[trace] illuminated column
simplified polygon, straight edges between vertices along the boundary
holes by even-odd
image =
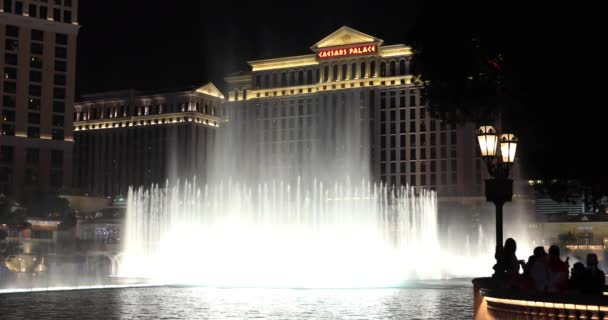
[[[319,64],[319,83],[323,82],[324,80],[324,74],[325,64]]]
[[[375,63],[374,74],[373,76],[376,77],[378,77],[379,73],[379,70],[381,66],[380,65],[380,59],[376,58],[374,58]]]
[[[348,61],[343,62],[346,64],[346,75],[345,80],[350,80],[351,70],[351,63]]]
[[[339,60],[336,64],[337,64],[337,75],[336,79],[337,81],[341,81],[342,77],[342,64]]]

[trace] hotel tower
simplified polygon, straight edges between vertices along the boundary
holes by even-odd
[[[72,116],[74,93],[76,58],[76,45],[78,30],[77,0],[2,0],[0,4],[0,65],[3,78],[0,84],[0,194],[16,195],[35,195],[41,192],[55,192],[71,187],[72,173],[73,125]]]
[[[427,106],[423,93],[424,85],[412,71],[413,48],[403,44],[386,45],[383,40],[347,27],[342,27],[310,47],[311,53],[298,56],[249,61],[251,70],[226,77],[228,85],[228,101],[226,107],[228,116],[249,118],[251,123],[256,123],[262,138],[258,149],[266,148],[272,154],[279,150],[278,154],[287,155],[286,163],[290,166],[289,171],[298,170],[312,151],[310,146],[319,138],[314,122],[355,113],[361,118],[366,138],[361,140],[366,145],[362,148],[367,154],[372,179],[396,186],[407,185],[436,189],[440,196],[472,196],[481,195],[482,177],[484,173],[476,149],[474,126],[470,124],[456,128],[434,116]],[[330,133],[322,139],[335,138],[335,135]]]

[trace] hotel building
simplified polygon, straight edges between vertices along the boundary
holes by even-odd
[[[0,5],[0,67],[3,76],[0,85],[0,193],[18,196],[40,192],[55,192],[71,186],[72,177],[72,164],[73,132],[72,117],[75,77],[76,45],[78,30],[77,0],[2,0]]]
[[[404,44],[385,45],[383,40],[344,26],[311,47],[312,53],[299,56],[250,61],[251,70],[227,77],[228,99],[226,106],[229,116],[255,119],[262,133],[261,149],[268,145],[287,151],[294,167],[302,163],[310,152],[309,141],[319,138],[310,122],[318,121],[328,117],[336,118],[336,113],[358,113],[369,138],[361,140],[367,145],[361,150],[369,150],[368,158],[373,179],[393,185],[408,185],[436,189],[440,196],[482,196],[482,179],[486,174],[478,155],[474,124],[454,127],[434,116],[423,97],[424,84],[412,73],[413,50]]]
[[[132,90],[85,95],[83,101],[76,103],[74,115],[74,132],[75,138],[74,159],[75,163],[74,186],[84,194],[109,196],[126,195],[130,186],[148,186],[152,184],[164,184],[168,178],[189,178],[195,175],[204,180],[207,151],[212,145],[216,131],[223,121],[219,114],[224,98],[222,94],[211,82],[203,86],[157,93],[145,93]]]

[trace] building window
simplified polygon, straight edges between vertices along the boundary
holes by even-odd
[[[27,148],[26,151],[26,163],[29,165],[38,165],[39,161],[39,149],[31,148]]]
[[[59,129],[55,128],[56,129],[52,129],[52,139],[55,140],[64,140],[64,131],[63,129]]]
[[[29,11],[28,13],[30,17],[36,17],[37,15],[37,6],[34,4],[30,4],[29,7]]]
[[[301,69],[299,72],[298,70],[298,80],[297,85],[303,85],[304,83],[304,73]]]
[[[10,136],[14,136],[15,134],[15,126],[12,124],[2,124],[2,130],[1,134],[3,135]]]
[[[61,150],[51,150],[51,167],[54,168],[62,168],[63,166],[63,151]]]
[[[6,53],[5,56],[5,63],[8,65],[17,65],[18,63],[18,59],[16,54]]]
[[[40,10],[39,18],[43,19],[47,19],[48,13],[48,8],[46,6],[42,6],[41,5]]]
[[[67,68],[67,63],[64,61],[56,60],[55,63],[55,70],[61,72],[66,72]]]
[[[14,52],[18,51],[18,41],[14,39],[6,39],[5,44],[5,50]]]
[[[67,45],[68,38],[66,34],[62,34],[58,33],[56,35],[56,44],[59,45]]]
[[[270,75],[265,73],[264,78],[263,88],[269,88],[270,86]],[[61,71],[66,71],[64,70],[58,70]]]
[[[307,71],[307,77],[306,75],[307,80],[306,83],[308,84],[312,84],[313,82],[313,73],[311,69],[310,69],[308,70]]]
[[[279,83],[278,85],[281,87],[283,87],[287,85],[287,80],[286,73],[284,72],[282,72],[280,76]]]
[[[64,99],[65,97],[65,88],[54,88],[53,91],[53,98],[58,99]]]
[[[42,73],[39,71],[32,70],[31,72],[30,70],[30,82],[42,82]]]
[[[23,15],[23,3],[19,1],[16,1],[15,4],[15,14]]]
[[[371,61],[370,64],[370,77],[376,76],[375,75],[375,63],[376,65],[375,61]]]
[[[40,85],[30,85],[29,88],[29,93],[31,96],[35,96],[40,97],[42,92],[42,89]]]
[[[39,125],[40,123],[40,114],[38,113],[30,113],[32,112],[28,113],[28,123],[30,124]]]
[[[261,76],[259,75],[258,74],[255,78],[255,84],[254,84],[256,89],[260,89],[261,83]]]
[[[341,78],[342,80],[346,80],[348,72],[347,68],[348,68],[347,64],[343,64],[342,67],[342,73]]]
[[[4,74],[4,79],[11,80],[16,80],[17,78],[17,69],[9,67],[5,67]]]
[[[57,86],[65,86],[66,84],[66,76],[62,74],[55,74],[54,77],[54,84]]]
[[[31,57],[30,64],[30,66],[31,68],[42,69],[43,63],[42,64],[42,59],[39,57]]]
[[[380,75],[381,77],[385,77],[386,75],[386,64],[383,60],[383,62],[381,62],[380,67]]]
[[[62,101],[54,101],[53,104],[53,112],[56,113],[61,113],[65,112],[65,103]]]
[[[400,75],[405,75],[406,73],[406,65],[405,60],[401,60],[400,63],[399,67]]]
[[[28,127],[27,130],[27,136],[30,138],[40,138],[40,131],[39,127]]]
[[[291,71],[290,73],[289,71],[289,85],[292,86],[296,85],[296,75],[295,71]]]
[[[54,8],[53,11],[53,20],[59,22],[61,21],[61,10],[58,8]]]
[[[7,37],[8,36],[18,38],[19,34],[19,27],[11,25],[8,25],[7,24],[5,33]],[[10,3],[10,0],[9,1]]]
[[[53,115],[52,120],[52,126],[59,127],[63,127],[64,125],[64,117],[60,115]]]
[[[28,100],[28,109],[33,110],[40,110],[41,102],[42,101],[38,98],[36,98],[30,97]]]
[[[50,181],[51,187],[56,188],[61,188],[63,183],[61,182],[63,181],[62,176],[62,171],[55,171],[55,170],[51,172],[50,177]]]
[[[4,12],[11,13],[12,11],[12,0],[4,0]]]
[[[2,110],[2,120],[5,122],[15,122],[15,111],[13,110]]]
[[[16,83],[8,81],[5,81],[4,84],[4,92],[7,93],[16,93]]]
[[[35,43],[31,43],[31,52],[32,54],[41,55],[43,54],[43,44],[41,43],[33,42]]]
[[[7,164],[11,164],[13,163],[14,151],[14,147],[12,146],[3,145],[1,146],[0,147],[0,163]]]
[[[396,76],[396,65],[395,61],[392,61],[391,60],[389,69],[390,73],[391,78],[392,76]]]
[[[66,59],[67,57],[67,49],[64,47],[56,47],[55,50],[55,57],[58,58]],[[275,81],[275,85],[276,83],[276,74],[274,79]]]
[[[323,81],[325,82],[329,81],[329,67],[326,65],[325,64],[323,71],[324,69],[324,77]]]
[[[366,64],[365,62],[361,62],[360,67],[360,78],[362,79],[366,77]]]
[[[40,30],[36,30],[34,28],[31,32],[31,40],[34,41],[43,41],[44,39],[44,32]]]
[[[5,95],[4,97],[3,95],[3,104],[2,104],[4,108],[15,108],[16,104],[16,101],[14,96],[9,96]]]
[[[64,11],[64,19],[63,19],[65,23],[70,23],[72,22],[71,11],[66,11],[68,10]]]
[[[333,73],[332,78],[333,81],[337,81],[338,79],[338,65],[336,64],[334,64],[332,70]]]

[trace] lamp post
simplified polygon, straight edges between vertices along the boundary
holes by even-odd
[[[482,157],[486,162],[489,173],[493,178],[485,180],[485,192],[487,201],[494,203],[496,210],[496,248],[495,257],[497,262],[494,268],[495,272],[493,277],[497,278],[504,274],[505,269],[503,255],[503,203],[512,201],[513,186],[513,182],[509,177],[509,172],[514,162],[517,143],[517,139],[514,135],[510,133],[499,135],[493,126],[481,126],[476,132]]]

